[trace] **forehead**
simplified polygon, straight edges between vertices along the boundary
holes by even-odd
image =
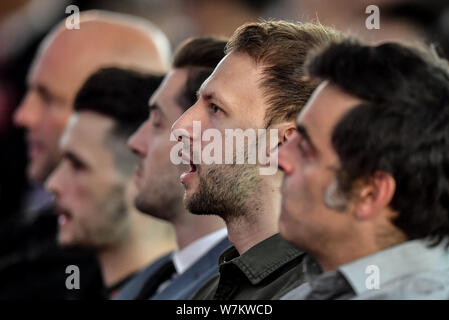
[[[114,28],[113,25],[99,29],[103,25],[97,24],[84,23],[82,27],[78,30],[69,30],[62,26],[44,40],[34,61],[28,76],[28,81],[31,86],[38,84],[45,87],[53,94],[64,99],[66,103],[71,104],[78,90],[89,75],[100,68],[113,65],[120,66],[140,67],[140,62],[133,63],[135,56],[129,52],[140,52],[140,47],[132,51],[122,50],[119,44],[125,42],[129,42],[129,38],[124,35],[120,38],[120,29]],[[150,56],[147,60],[152,60]]]
[[[94,112],[86,111],[73,113],[70,118],[69,123],[61,139],[60,144],[63,151],[69,151],[78,154],[88,161],[94,161],[98,159],[105,160],[101,157],[110,153],[107,149],[105,142],[105,138],[114,125],[114,120],[110,118]]]
[[[301,113],[297,116],[297,123],[306,127],[312,140],[322,142],[328,147],[331,143],[331,136],[335,126],[347,112],[353,108],[361,102],[361,100],[344,92],[336,86],[326,81],[318,86]]]
[[[188,70],[184,68],[179,69],[175,69],[169,72],[164,78],[161,84],[150,99],[149,104],[152,105],[157,105],[160,110],[169,117],[173,116],[177,118],[183,110],[183,107],[179,105],[178,100],[179,95],[183,92],[188,76]]]
[[[75,37],[69,36],[70,32],[65,32],[49,40],[48,44],[41,49],[43,49],[34,60],[32,67],[28,76],[28,82],[32,85],[41,85],[45,87],[52,93],[64,99],[69,104],[80,87],[91,71],[96,69],[96,63],[93,52],[90,56],[86,51],[79,37]]]
[[[201,88],[201,95],[213,95],[221,98],[229,109],[238,109],[239,115],[247,114],[253,117],[258,114],[265,114],[266,105],[260,83],[262,76],[263,67],[255,63],[250,56],[244,53],[234,52],[224,57],[210,77],[206,80]]]

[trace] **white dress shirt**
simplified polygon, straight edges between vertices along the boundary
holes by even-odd
[[[227,231],[226,227],[221,229],[200,238],[196,240],[187,246],[180,250],[174,251],[172,259],[178,276],[184,272],[205,254],[219,242],[227,236]]]
[[[164,282],[160,285],[156,291],[158,293],[165,289],[171,282],[175,278],[183,273],[204,255],[217,244],[227,236],[227,228],[223,228],[205,236],[201,237],[182,249],[174,251],[172,255],[172,259],[176,272],[170,279]]]

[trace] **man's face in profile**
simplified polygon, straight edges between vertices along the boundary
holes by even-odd
[[[333,130],[344,114],[360,102],[359,100],[346,94],[336,87],[324,82],[317,88],[305,107],[297,117],[297,131],[289,142],[279,148],[279,167],[285,172],[282,187],[282,206],[280,220],[280,232],[283,237],[303,249],[309,249],[319,245],[330,239],[342,239],[350,235],[352,219],[350,212],[351,208],[346,199],[340,194],[336,175],[339,165],[339,160],[331,141]]]
[[[179,181],[179,177],[183,170],[182,166],[176,166],[170,160],[170,151],[176,142],[170,142],[170,129],[174,122],[181,116],[183,109],[178,102],[178,97],[183,91],[187,81],[188,69],[173,69],[164,79],[158,90],[154,93],[149,102],[149,117],[129,140],[128,145],[141,159],[134,178],[138,192],[135,202],[136,207],[141,211],[164,220],[171,220],[175,214],[183,211],[182,198],[184,190]]]
[[[262,91],[259,87],[261,76],[261,67],[256,65],[248,55],[241,53],[231,53],[222,60],[213,73],[203,84],[199,92],[198,101],[177,120],[172,129],[174,131],[181,129],[185,131],[191,142],[199,137],[194,137],[193,121],[199,121],[201,125],[201,136],[205,130],[212,128],[219,130],[222,137],[221,145],[223,158],[225,154],[225,129],[251,129],[264,128],[264,117],[267,106]],[[237,216],[254,208],[248,199],[250,194],[259,192],[258,185],[261,180],[257,164],[228,164],[222,159],[221,164],[192,164],[187,172],[182,175],[181,180],[185,188],[185,202],[188,209],[192,212],[198,214],[216,214],[226,219],[230,216]],[[201,141],[202,151],[209,142]],[[183,155],[188,157],[192,160],[192,155]],[[191,146],[190,150],[196,151]]]
[[[60,65],[60,57],[52,52],[39,57],[37,61],[32,68],[28,80],[28,90],[21,104],[15,113],[14,120],[17,125],[24,127],[27,131],[28,155],[29,159],[28,174],[31,180],[36,181],[44,181],[50,173],[56,166],[60,158],[60,152],[58,146],[58,142],[63,132],[72,111],[72,101],[74,93],[78,89],[76,79],[71,78],[69,82],[67,74],[72,71],[69,65],[67,68]]]
[[[47,184],[48,189],[54,193],[56,197],[59,230],[57,239],[62,246],[82,246],[100,249],[120,240],[126,232],[127,224],[127,216],[124,196],[126,184],[126,180],[118,172],[114,160],[114,154],[107,148],[110,132],[114,125],[114,120],[96,113],[85,111],[74,114],[61,140],[62,160],[48,179]]]

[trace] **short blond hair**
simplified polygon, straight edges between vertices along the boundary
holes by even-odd
[[[307,101],[317,85],[304,78],[303,66],[308,54],[312,50],[341,39],[341,34],[334,29],[313,23],[294,23],[283,21],[263,21],[244,24],[234,32],[226,47],[226,54],[234,52],[242,52],[248,54],[256,63],[264,66],[263,75],[261,86],[265,94],[269,106],[266,112],[265,120],[267,128],[273,123],[293,120]]]

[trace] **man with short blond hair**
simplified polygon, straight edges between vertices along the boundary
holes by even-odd
[[[193,128],[195,120],[201,122],[201,135],[208,129],[218,130],[225,137],[227,130],[275,130],[279,144],[283,144],[295,130],[294,119],[307,100],[315,86],[303,78],[302,66],[309,51],[339,38],[338,33],[328,28],[313,24],[297,24],[280,21],[245,24],[238,28],[228,43],[225,57],[199,90],[198,101],[177,120],[172,129],[179,139],[188,144],[198,142],[204,147],[204,141],[194,141],[197,137]],[[220,256],[219,269],[221,273],[212,279],[194,295],[192,299],[271,299],[279,297],[284,291],[303,281],[301,265],[304,254],[281,239],[278,233],[277,223],[280,205],[280,171],[270,175],[261,175],[259,170],[267,164],[237,164],[193,163],[190,154],[183,154],[183,158],[190,158],[190,170],[180,177],[185,189],[185,204],[192,213],[202,215],[218,215],[226,222],[229,239],[234,245]],[[227,143],[223,137],[219,148]],[[269,149],[261,151],[270,153]]]

